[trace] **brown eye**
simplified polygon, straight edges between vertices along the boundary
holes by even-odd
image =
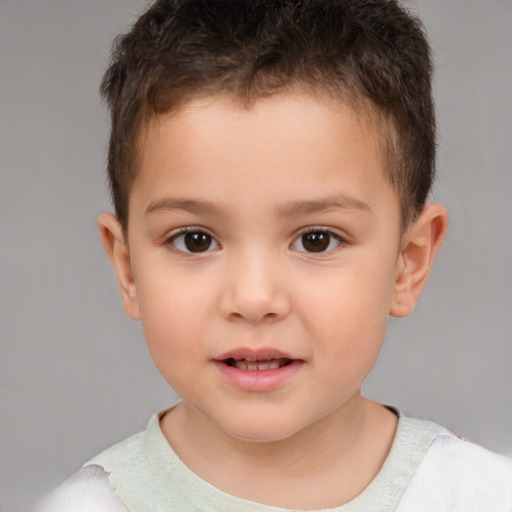
[[[184,239],[184,243],[187,249],[191,252],[203,252],[209,249],[212,243],[212,237],[206,233],[200,232],[195,233],[189,233],[185,234]]]
[[[339,235],[327,230],[317,230],[304,233],[292,244],[291,248],[300,252],[319,253],[330,251],[338,247],[343,241]]]
[[[199,253],[206,252],[210,250],[218,248],[218,244],[212,236],[202,231],[187,231],[185,232],[179,233],[171,238],[170,242],[174,247],[176,249],[182,252],[189,253]]]
[[[329,246],[330,242],[330,237],[329,233],[325,232],[313,232],[302,235],[302,244],[306,251],[311,252],[322,252],[326,250]]]

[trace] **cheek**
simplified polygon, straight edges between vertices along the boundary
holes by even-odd
[[[141,279],[137,289],[141,314],[141,319],[148,348],[156,366],[165,378],[181,368],[186,369],[202,352],[199,348],[204,339],[204,327],[208,313],[207,296],[196,291],[201,289],[190,285],[177,277],[176,279]]]
[[[328,332],[350,335],[351,339],[365,338],[365,333],[383,332],[386,328],[393,289],[393,280],[389,277],[390,273],[377,266],[362,265],[362,268],[341,269],[333,278],[306,282],[302,295],[306,300],[302,301],[303,318],[310,322],[311,327],[316,326],[324,329]]]
[[[392,282],[381,266],[374,263],[374,266],[367,264],[344,273],[341,269],[335,280],[309,285],[309,300],[303,303],[303,318],[307,323],[307,327],[316,340],[316,353],[333,366],[339,365],[340,369],[339,374],[345,372],[347,377],[361,375],[366,376],[378,356],[387,327],[389,307],[391,303]]]
[[[364,304],[364,310],[354,301],[347,301],[345,309],[335,308],[330,312],[328,321],[324,323],[326,327],[316,349],[316,355],[319,361],[326,365],[323,373],[327,383],[327,387],[337,394],[342,393],[347,397],[360,388],[376,362],[382,346],[387,326],[387,315],[375,314],[375,309],[366,302]],[[332,326],[329,330],[326,325]]]

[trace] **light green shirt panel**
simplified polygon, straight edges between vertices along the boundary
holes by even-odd
[[[127,439],[102,453],[87,463],[102,466],[109,475],[109,483],[119,498],[131,512],[265,512],[293,512],[288,509],[260,504],[235,497],[216,488],[200,478],[182,462],[164,437],[159,424],[161,413],[152,417],[146,430]],[[372,509],[381,512],[391,512],[395,510],[414,473],[428,450],[434,438],[447,430],[433,423],[408,418],[400,415],[396,435],[389,454],[379,473],[363,492],[350,502],[335,508],[323,509],[317,512],[367,512]]]

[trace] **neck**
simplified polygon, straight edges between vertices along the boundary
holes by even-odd
[[[184,463],[200,477],[221,490],[242,498],[284,508],[330,508],[349,501],[360,493],[378,473],[390,449],[396,428],[396,416],[381,405],[364,398],[358,393],[343,405],[312,425],[285,439],[269,442],[256,442],[237,439],[224,431],[185,403],[181,403],[161,420],[162,429],[170,444]],[[318,488],[333,490],[324,492],[319,497]]]

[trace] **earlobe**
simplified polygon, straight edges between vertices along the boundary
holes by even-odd
[[[135,320],[139,320],[140,318],[136,286],[134,279],[131,265],[129,248],[121,224],[115,216],[109,213],[104,213],[98,219],[98,225],[103,245],[114,269],[118,283],[125,311],[128,316]]]
[[[443,241],[448,226],[448,215],[445,208],[437,203],[425,206],[415,223],[409,227],[403,237],[403,243],[397,264],[397,268],[390,314],[396,317],[404,317],[411,314],[426,284],[434,258]]]

